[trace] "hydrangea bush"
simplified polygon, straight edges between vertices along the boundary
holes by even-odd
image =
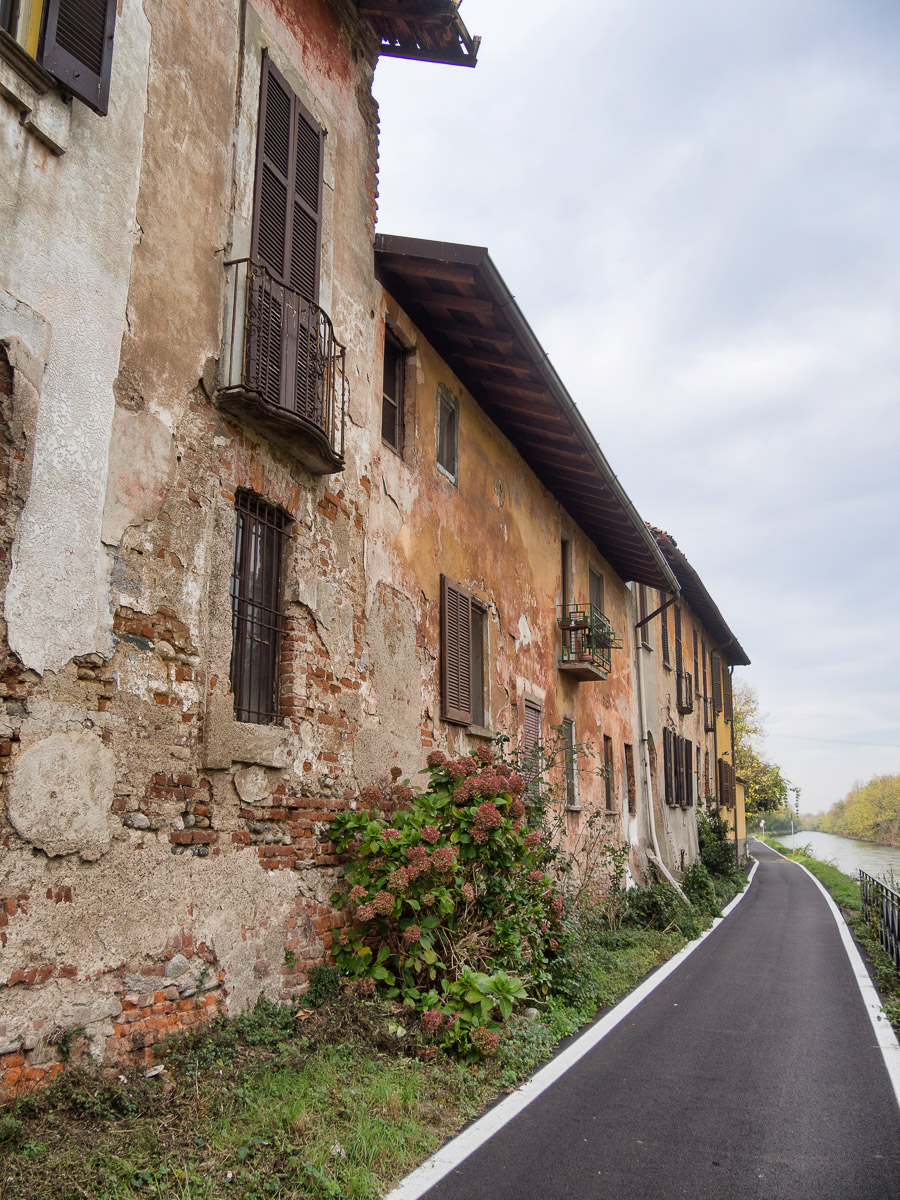
[[[345,889],[332,897],[336,907],[347,910],[353,923],[341,929],[334,951],[337,966],[353,976],[371,976],[387,994],[424,1012],[426,1028],[443,1036],[445,1045],[465,1043],[480,1053],[491,1052],[497,1030],[519,1000],[545,996],[564,901],[547,869],[555,851],[522,802],[527,781],[485,745],[473,755],[450,759],[437,749],[428,756],[424,790],[398,783],[364,788],[356,808],[340,814],[332,823],[332,838],[339,853],[348,854]]]

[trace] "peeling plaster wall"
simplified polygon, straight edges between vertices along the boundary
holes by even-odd
[[[0,173],[0,240],[6,249],[0,268],[0,339],[15,333],[43,365],[29,496],[18,525],[4,607],[10,645],[26,665],[38,672],[61,669],[75,654],[111,651],[111,620],[106,599],[106,562],[99,543],[99,526],[106,480],[106,454],[113,414],[113,384],[117,375],[133,244],[149,54],[149,27],[138,0],[125,0],[117,25],[109,114],[104,119],[73,102],[68,149],[58,156],[19,123],[13,105],[0,100],[0,145],[6,167]]]

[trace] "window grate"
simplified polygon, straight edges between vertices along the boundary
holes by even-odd
[[[234,697],[236,720],[259,724],[272,723],[279,714],[279,676],[283,623],[281,608],[281,581],[284,532],[289,518],[283,513],[250,492],[239,492],[236,501],[236,522],[231,590],[233,639],[231,670],[231,686]]]

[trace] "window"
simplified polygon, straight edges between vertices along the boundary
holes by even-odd
[[[699,659],[699,637],[696,627],[692,629],[693,640],[693,672],[694,686],[695,692],[699,685],[700,680]]]
[[[521,772],[529,783],[533,782],[539,778],[541,767],[541,706],[533,701],[525,699],[524,706],[523,756],[524,760]]]
[[[564,718],[562,723],[565,775],[565,794],[566,806],[573,809],[579,807],[577,794],[576,771],[576,753],[575,722],[570,718]]]
[[[457,480],[458,468],[458,404],[456,400],[443,384],[439,384],[437,395],[437,428],[436,432],[437,464],[450,478],[455,484]]]
[[[101,115],[107,113],[116,8],[115,0],[0,0],[0,27],[49,73],[55,77],[63,89],[75,96]]]
[[[666,803],[674,807],[687,807],[693,804],[693,743],[666,727],[663,730],[663,748]]]
[[[703,777],[703,789],[705,797],[711,797],[710,765],[710,759],[708,749],[704,754]]]
[[[649,614],[651,610],[647,587],[644,585],[638,585],[638,609],[639,619],[642,623]],[[639,632],[640,644],[649,648],[652,646],[651,639],[651,634],[652,622],[648,621],[640,625]]]
[[[472,690],[472,725],[484,728],[489,725],[486,712],[487,682],[486,668],[487,660],[487,611],[474,597],[471,602],[471,668]]]
[[[668,630],[668,610],[664,606],[660,614],[661,628],[661,648],[662,660],[665,665],[670,665],[669,639]],[[659,601],[661,606],[666,605],[665,592],[659,591]]]
[[[731,808],[735,807],[735,786],[734,773],[730,763],[723,759],[718,759],[718,801],[720,806]]]
[[[604,736],[603,741],[604,751],[605,797],[607,811],[613,811],[615,806],[615,789],[612,738]]]
[[[710,655],[710,660],[712,679],[712,698],[714,711],[717,715],[723,708],[722,681],[722,676],[721,661],[718,654],[714,653]]]
[[[627,786],[628,804],[628,810],[630,814],[635,814],[637,810],[636,805],[636,784],[633,749],[631,745],[625,744],[624,748],[625,762],[625,773]]]
[[[262,72],[251,253],[252,263],[247,316],[247,373],[256,391],[270,404],[295,413],[321,427],[326,426],[324,374],[323,318],[317,306],[320,264],[323,157],[323,131],[265,54]]]
[[[731,673],[726,664],[722,664],[722,683],[724,719],[727,722],[731,722],[733,717],[733,697]]]
[[[404,394],[405,352],[399,341],[386,328],[385,337],[383,371],[382,430],[382,440],[399,453],[402,453],[402,444],[404,413],[403,398]]]
[[[281,582],[284,534],[288,518],[285,514],[251,493],[240,492],[237,499],[233,570],[231,588],[233,645],[230,676],[237,720],[259,724],[271,723],[279,715],[279,673],[283,620],[281,609]]]
[[[589,567],[589,600],[592,606],[601,614],[605,612],[604,580],[601,574]]]

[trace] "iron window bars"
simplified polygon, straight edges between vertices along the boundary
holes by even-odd
[[[234,546],[234,562],[231,586],[233,644],[231,666],[231,684],[237,720],[259,724],[272,723],[279,714],[280,692],[280,666],[283,620],[281,609],[281,582],[284,536],[288,518],[283,512],[249,492],[239,492],[236,501],[236,524]]]

